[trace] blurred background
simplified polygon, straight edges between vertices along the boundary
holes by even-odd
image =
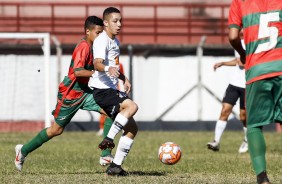
[[[51,113],[56,104],[57,88],[59,83],[67,73],[73,50],[75,46],[84,34],[83,24],[86,17],[90,15],[95,15],[101,17],[104,9],[110,6],[114,6],[120,9],[123,19],[122,31],[118,37],[121,43],[121,55],[120,60],[123,65],[126,75],[131,80],[133,88],[131,96],[138,105],[140,111],[134,116],[141,130],[213,130],[221,110],[221,100],[229,81],[231,67],[223,67],[214,72],[213,65],[217,62],[230,60],[234,58],[234,52],[228,41],[228,13],[231,0],[137,0],[90,0],[79,1],[71,0],[29,0],[0,0],[0,68],[1,72],[0,107],[0,131],[37,131],[50,124],[53,120]],[[74,117],[66,130],[98,130],[100,114],[81,110]],[[238,119],[239,107],[237,103],[234,108],[227,127],[232,130],[241,130],[242,126]],[[267,128],[274,131],[274,124]],[[47,33],[43,36],[37,33]]]

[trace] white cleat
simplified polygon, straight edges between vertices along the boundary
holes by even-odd
[[[111,164],[113,160],[114,159],[112,155],[107,155],[109,156],[100,157],[100,162],[99,160],[100,164],[100,165],[105,166]]]
[[[246,153],[248,150],[248,142],[245,140],[244,140],[241,145],[239,149],[239,153]]]
[[[219,151],[220,147],[219,143],[215,141],[211,141],[213,142],[208,142],[207,145],[208,149],[209,149],[216,152],[217,151]]]
[[[16,145],[15,149],[16,155],[14,163],[15,161],[15,165],[18,171],[21,171],[23,167],[23,164],[25,160],[25,157],[22,155],[21,150],[21,148],[24,146],[21,144],[17,144],[19,145]]]

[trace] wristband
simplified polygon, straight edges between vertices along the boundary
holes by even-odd
[[[104,69],[105,72],[108,72],[110,66],[105,66]]]

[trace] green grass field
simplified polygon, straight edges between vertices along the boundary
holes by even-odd
[[[22,172],[17,172],[14,166],[14,159],[15,155],[14,148],[17,143],[24,143],[34,136],[36,133],[0,133],[0,156],[1,160],[0,165],[1,172],[0,177],[0,184],[9,183],[13,184],[18,183],[79,183],[107,183],[112,184],[117,183],[148,183],[152,184],[159,183],[180,183],[211,184],[216,183],[233,184],[239,184],[256,183],[256,179],[250,163],[249,154],[239,154],[238,149],[242,140],[242,132],[234,132],[226,131],[222,138],[220,152],[212,152],[206,148],[206,143],[213,138],[213,132],[195,132],[181,131],[177,132],[145,131],[141,131],[136,138],[135,142],[130,152],[123,165],[124,169],[130,172],[130,176],[126,177],[110,177],[105,174],[105,168],[99,165],[98,161],[100,152],[96,147],[102,138],[96,136],[96,132],[65,132],[60,136],[53,139],[28,156]],[[269,177],[273,184],[282,184],[282,135],[274,132],[266,132],[265,134],[267,145],[267,156]],[[182,152],[182,158],[177,164],[172,166],[162,164],[158,159],[157,154],[160,144],[168,141],[172,141],[177,143],[181,146]]]

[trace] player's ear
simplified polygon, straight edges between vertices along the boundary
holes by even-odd
[[[108,21],[106,20],[104,20],[103,23],[105,27],[108,27]]]
[[[86,29],[85,33],[88,37],[90,34],[90,30],[88,29]]]

